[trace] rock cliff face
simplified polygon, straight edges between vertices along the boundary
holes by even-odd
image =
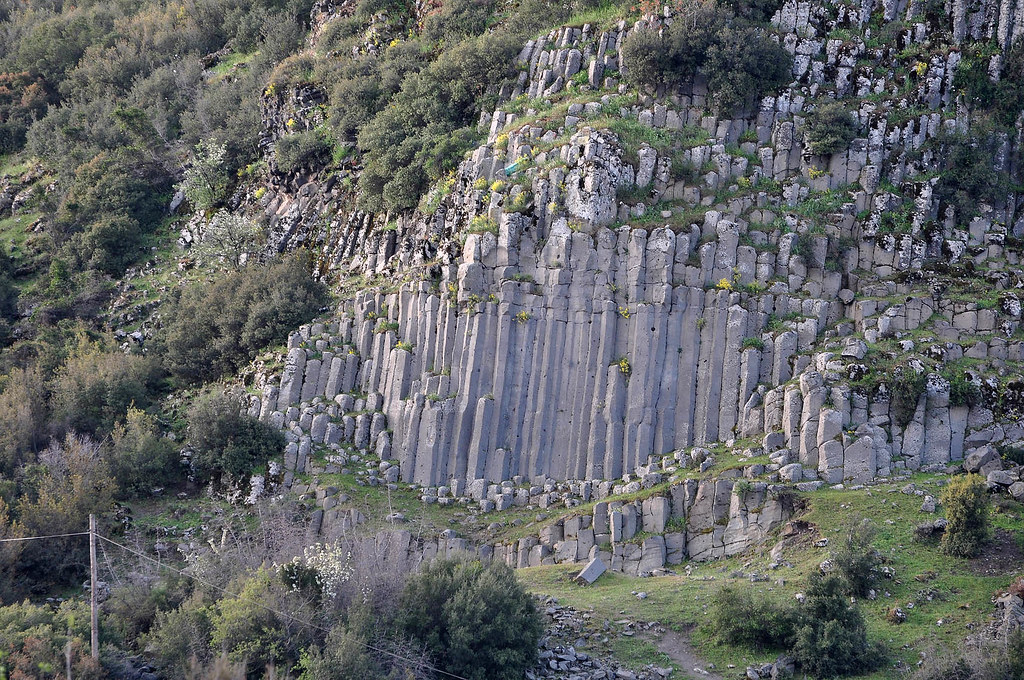
[[[630,66],[619,62],[619,48],[633,25],[566,27],[524,45],[518,82],[504,84],[500,109],[480,116],[487,139],[427,201],[429,211],[388,221],[347,208],[346,191],[336,181],[307,176],[292,196],[283,185],[260,199],[277,250],[301,242],[320,244],[325,270],[361,275],[378,284],[343,301],[331,318],[293,334],[281,382],[265,384],[250,412],[289,430],[288,481],[320,455],[369,454],[382,461],[380,483],[421,485],[425,498],[464,497],[495,506],[540,502],[530,485],[642,479],[692,448],[723,442],[772,461],[751,472],[756,489],[736,495],[729,480],[680,483],[684,500],[662,498],[687,527],[625,548],[609,517],[647,517],[647,509],[596,510],[563,536],[492,548],[495,557],[517,565],[590,557],[608,534],[610,563],[629,572],[682,555],[711,558],[742,549],[788,516],[780,504],[764,500],[771,483],[862,484],[1024,440],[1020,252],[1024,205],[1012,191],[968,220],[938,196],[945,137],[972,131],[973,117],[952,84],[964,42],[992,39],[1004,50],[1024,34],[1024,1],[950,2],[946,14],[918,3],[865,1],[848,5],[787,1],[772,20],[782,43],[795,57],[792,85],[745,116],[716,116],[700,79],[677,91],[632,96],[615,78]],[[805,149],[805,113],[824,95],[854,97],[858,136],[847,149],[826,157]],[[998,137],[993,171],[1020,177],[1021,132]],[[669,12],[640,22],[656,26],[672,20]],[[925,55],[911,68],[901,63],[907,53]],[[576,95],[542,105],[572,86]],[[628,141],[629,133],[664,143]],[[894,375],[914,390],[893,388]]]

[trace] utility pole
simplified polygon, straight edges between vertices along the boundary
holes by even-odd
[[[91,586],[90,590],[91,610],[91,655],[94,660],[99,660],[98,611],[98,571],[96,551],[96,519],[94,514],[90,514],[89,519],[90,574]]]

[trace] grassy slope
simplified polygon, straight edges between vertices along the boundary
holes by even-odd
[[[1019,543],[1012,546],[1018,558],[1013,563],[995,565],[996,575],[976,575],[981,563],[946,556],[934,545],[914,541],[913,530],[917,523],[936,516],[920,513],[921,496],[900,494],[900,483],[858,491],[823,490],[804,495],[808,506],[802,518],[818,528],[812,538],[826,537],[835,545],[852,519],[870,518],[878,529],[875,545],[896,572],[895,580],[880,582],[878,600],[861,602],[871,637],[885,642],[891,655],[886,668],[866,677],[889,678],[901,675],[895,664],[914,665],[920,652],[958,647],[971,628],[984,624],[992,611],[991,596],[1008,585],[1013,575],[1024,570]],[[532,568],[519,572],[531,591],[555,596],[562,603],[593,612],[595,619],[657,621],[681,633],[693,629],[692,640],[702,656],[721,670],[734,663],[739,669],[757,661],[772,661],[781,650],[759,650],[717,644],[698,626],[706,620],[712,593],[724,584],[733,583],[789,598],[802,591],[808,577],[828,555],[828,548],[815,548],[810,534],[784,553],[784,560],[793,565],[768,572],[770,543],[746,555],[712,563],[690,564],[690,574],[636,580],[617,574],[606,574],[592,587],[581,587],[571,582],[580,565]],[[636,638],[619,640],[616,651],[639,664],[665,662],[652,644]],[[993,516],[993,526],[1024,536],[1024,508],[1018,505]],[[928,493],[937,494],[942,477],[919,475],[913,481]],[[886,622],[886,611],[893,606],[904,607],[908,621],[899,627]],[[750,584],[749,573],[768,573],[772,581]],[[639,601],[634,593],[641,590],[648,592],[648,598]],[[676,570],[682,574],[686,565]]]

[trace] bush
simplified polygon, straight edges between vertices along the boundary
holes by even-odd
[[[82,680],[98,680],[109,677],[102,666],[91,658],[89,644],[89,615],[87,603],[80,599],[65,601],[56,608],[48,604],[36,605],[26,602],[0,608],[0,673],[13,679],[50,678],[64,675],[65,664],[69,662],[69,675]]]
[[[427,15],[424,21],[423,35],[428,41],[435,42],[453,43],[465,38],[475,36],[484,32],[493,9],[494,0],[446,0],[439,9]]]
[[[860,674],[877,666],[881,660],[881,652],[868,642],[865,623],[861,612],[843,596],[843,582],[838,577],[814,575],[811,580],[806,599],[799,611],[799,617],[792,652],[797,662],[803,670],[817,677],[831,677]]]
[[[298,680],[363,680],[367,678],[380,677],[379,669],[375,667],[372,657],[367,653],[365,640],[356,634],[348,631],[344,626],[339,625],[332,628],[323,647],[313,646],[303,652],[300,659],[299,666],[302,670]]]
[[[511,680],[520,678],[536,661],[538,640],[542,631],[542,624],[531,597],[523,590],[511,568],[499,563],[484,565],[477,561],[437,560],[409,580],[401,598],[399,624],[404,633],[424,646],[440,669],[474,680]]]
[[[304,167],[322,163],[330,159],[333,148],[333,141],[321,130],[310,130],[284,136],[277,140],[275,147],[275,155],[278,169],[282,172],[288,173]]]
[[[27,535],[48,535],[80,532],[87,529],[89,514],[94,513],[102,520],[103,514],[109,512],[116,486],[102,457],[99,444],[88,438],[69,434],[61,441],[55,440],[39,456],[40,464],[23,468],[23,493],[16,507],[17,515]],[[26,543],[16,568],[20,573],[16,581],[22,589],[37,592],[49,591],[56,585],[80,584],[88,569],[88,545],[78,537]]]
[[[891,377],[886,383],[890,393],[890,407],[894,422],[901,427],[906,427],[912,419],[917,409],[918,403],[926,389],[927,377],[925,373],[919,373],[908,367],[898,367],[892,372]]]
[[[193,450],[191,462],[197,481],[203,483],[219,480],[225,472],[235,478],[240,478],[252,473],[253,469],[266,463],[270,458],[281,455],[285,444],[284,434],[269,425],[242,413],[240,399],[225,393],[212,393],[198,399],[189,411],[187,443]]]
[[[211,630],[210,642],[213,649],[224,650],[231,662],[246,662],[250,679],[262,677],[268,666],[285,663],[289,668],[299,658],[298,650],[309,641],[309,629],[296,623],[294,619],[281,617],[269,610],[294,612],[297,604],[289,594],[282,591],[279,583],[267,569],[261,569],[244,581],[237,597],[227,595],[219,601],[210,616]]]
[[[174,610],[158,612],[152,630],[145,638],[145,647],[152,657],[156,665],[162,669],[167,676],[179,680],[185,678],[193,662],[204,663],[212,657],[209,641],[211,632],[210,609],[200,593],[195,593]]]
[[[830,155],[846,149],[856,135],[856,125],[849,111],[838,101],[827,99],[815,107],[806,117],[805,137],[809,151],[813,154],[820,155]]]
[[[521,48],[521,40],[506,32],[498,32],[462,42],[444,52],[424,70],[408,76],[388,107],[383,109],[361,128],[357,144],[363,153],[364,169],[359,180],[361,204],[365,209],[376,212],[413,209],[431,180],[435,180],[454,167],[462,153],[472,145],[478,136],[469,126],[473,123],[480,109],[494,103],[496,92],[492,86],[514,75],[513,59]]]
[[[182,478],[178,449],[173,442],[159,434],[155,418],[136,408],[128,408],[124,422],[114,427],[109,441],[105,446],[105,454],[122,495],[128,496],[146,493],[155,487],[161,487],[179,482]]]
[[[981,203],[994,204],[1003,199],[1010,185],[1007,173],[997,170],[996,158],[1002,143],[999,136],[980,128],[974,136],[954,136],[941,139],[947,151],[944,171],[940,176],[934,193],[943,201],[955,208],[958,220],[966,223],[979,212]]]
[[[273,343],[283,341],[291,330],[312,318],[329,300],[326,287],[310,276],[308,255],[297,251],[268,266],[253,266],[226,274],[211,284],[195,286],[183,292],[170,310],[163,334],[155,343],[157,352],[161,352],[164,364],[176,378],[186,383],[202,383],[233,372],[252,359],[257,351]]]
[[[988,111],[998,124],[1010,127],[1014,126],[1018,117],[1024,109],[1024,85],[1019,76],[1024,70],[1024,38],[1018,38],[1005,54],[999,80],[993,80],[989,73],[990,55],[984,50],[967,50],[957,69],[954,79],[954,86],[964,93],[965,98],[976,107]]]
[[[15,368],[6,376],[0,398],[0,474],[10,474],[23,463],[33,461],[35,453],[45,444],[45,422],[47,414],[46,396],[47,390],[42,370],[37,364],[26,369]]]
[[[708,627],[711,634],[720,641],[729,644],[747,645],[760,648],[787,648],[795,631],[796,611],[794,607],[762,595],[756,596],[747,589],[726,586],[715,593]]]
[[[975,473],[952,478],[942,492],[941,501],[946,511],[947,526],[940,543],[943,552],[960,557],[972,557],[978,554],[982,546],[989,537],[987,486],[985,480]]]
[[[981,403],[983,397],[980,387],[969,380],[963,372],[958,372],[952,375],[947,375],[950,383],[950,392],[949,401],[951,406],[975,406]]]
[[[719,33],[714,44],[708,48],[704,69],[707,75],[709,91],[713,93],[718,104],[724,111],[733,111],[792,81],[792,56],[778,44],[770,40],[759,30],[749,27],[732,28],[728,26]]]
[[[123,150],[111,153],[102,152],[76,170],[74,181],[58,210],[53,232],[54,240],[58,245],[68,244],[64,253],[75,265],[75,269],[97,269],[107,274],[118,275],[143,252],[143,239],[159,222],[163,209],[161,194],[169,190],[171,182],[161,167],[133,152]]]
[[[51,385],[51,429],[59,436],[71,432],[93,435],[107,435],[116,423],[123,421],[129,408],[147,408],[159,384],[161,373],[158,363],[151,358],[125,354],[119,351],[104,351],[99,345],[83,341],[58,370]]]
[[[664,39],[656,30],[649,28],[643,28],[629,33],[621,48],[621,55],[627,81],[636,86],[655,87],[666,80],[666,56],[668,49]]]
[[[876,582],[878,565],[882,562],[882,556],[872,545],[877,530],[866,519],[850,526],[839,549],[833,552],[833,560],[836,566],[837,575],[844,581],[844,593],[865,598]]]

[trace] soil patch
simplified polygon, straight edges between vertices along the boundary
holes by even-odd
[[[706,665],[695,653],[687,635],[681,634],[671,630],[667,630],[655,643],[658,650],[667,655],[675,663],[679,665],[686,677],[707,678],[711,680],[722,680],[722,676],[713,671],[706,670]]]
[[[1020,571],[1024,565],[1024,551],[1013,532],[1002,529],[995,529],[991,541],[985,545],[981,555],[968,561],[971,573],[980,576],[996,576],[1013,574]]]

